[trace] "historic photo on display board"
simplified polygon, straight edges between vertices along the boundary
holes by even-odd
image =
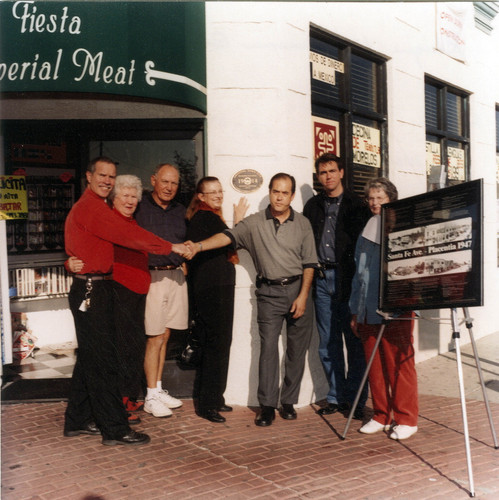
[[[483,305],[482,248],[482,179],[400,200],[384,205],[382,212],[382,260],[380,286],[380,308],[387,313],[398,310],[431,309],[477,306]]]

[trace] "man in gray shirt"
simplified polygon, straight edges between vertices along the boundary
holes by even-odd
[[[310,292],[317,259],[312,229],[308,219],[292,210],[291,203],[295,195],[296,183],[294,177],[285,173],[277,173],[271,180],[269,186],[270,205],[266,209],[247,217],[234,227],[198,243],[186,242],[193,253],[231,245],[235,248],[244,248],[250,253],[257,272],[256,284],[257,308],[260,342],[258,399],[262,410],[254,421],[257,426],[270,426],[274,420],[279,398],[279,357],[278,344],[283,321],[287,328],[287,340],[285,358],[285,370],[280,399],[282,407],[278,410],[282,418],[289,420],[297,419],[293,406],[298,400],[299,391],[304,369],[305,357],[310,341],[313,325],[313,310]]]

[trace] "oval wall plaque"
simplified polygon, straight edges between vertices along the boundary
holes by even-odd
[[[232,186],[237,190],[244,193],[248,193],[253,192],[260,188],[263,182],[263,178],[261,174],[254,170],[250,169],[246,169],[238,172],[232,177]]]

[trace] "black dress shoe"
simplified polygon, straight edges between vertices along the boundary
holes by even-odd
[[[320,415],[328,415],[333,414],[339,411],[340,411],[339,405],[334,403],[327,403],[327,405],[319,409],[317,413]]]
[[[280,416],[284,419],[289,420],[293,420],[297,418],[297,415],[295,410],[294,409],[292,404],[283,404],[281,409],[279,411]]]
[[[224,404],[224,405],[218,408],[218,411],[221,412],[232,412],[233,410],[234,409],[230,406]]]
[[[65,437],[73,437],[77,436],[81,434],[94,435],[100,435],[101,433],[100,429],[97,426],[94,422],[90,422],[85,425],[84,425],[82,429],[74,430],[69,430],[65,429],[63,433]]]
[[[221,416],[216,409],[210,409],[202,412],[200,412],[200,416],[203,418],[215,423],[222,423],[226,421],[225,417]]]
[[[117,439],[107,439],[103,438],[102,443],[104,445],[110,446],[117,445],[141,445],[146,444],[150,442],[150,438],[147,434],[134,431],[130,430],[129,432],[122,437]]]
[[[338,406],[338,411],[341,412],[349,412],[351,407],[351,404],[349,403],[339,403]]]
[[[364,408],[361,408],[357,407],[354,412],[353,415],[353,419],[363,421],[364,417]]]
[[[275,418],[275,411],[273,407],[267,406],[262,406],[259,414],[256,418],[255,421],[255,425],[264,427],[265,426],[270,426]]]

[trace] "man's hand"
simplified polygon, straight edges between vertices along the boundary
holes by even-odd
[[[291,306],[290,311],[293,315],[292,317],[296,319],[304,315],[306,309],[306,305],[310,290],[312,285],[314,274],[314,267],[308,267],[303,270],[303,274],[301,288],[299,293],[297,297]]]
[[[84,262],[76,257],[72,256],[66,261],[65,265],[66,269],[67,269],[72,273],[78,273],[82,270],[84,266]]]
[[[184,242],[184,244],[189,250],[191,255],[190,259],[192,259],[200,250],[200,243],[195,243],[189,240],[189,241]]]
[[[233,203],[234,219],[234,225],[238,224],[244,217],[249,207],[249,203],[245,197],[241,197],[238,202],[237,205]]]
[[[224,247],[230,244],[231,240],[228,236],[223,233],[218,233],[200,242],[193,242],[190,240],[186,241],[183,245],[189,249],[190,255],[189,259],[191,259],[199,252],[204,251],[211,250]]]
[[[172,244],[172,252],[176,253],[189,260],[193,257],[193,256],[190,250],[187,246],[182,243],[175,243],[177,244]]]
[[[306,308],[307,296],[303,296],[300,294],[295,300],[292,305],[290,309],[290,311],[293,315],[292,316],[293,319],[297,319],[304,315]]]

